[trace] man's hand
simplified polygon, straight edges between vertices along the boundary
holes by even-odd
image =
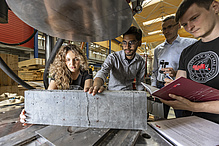
[[[183,97],[174,95],[173,94],[169,94],[169,98],[170,97],[174,99],[176,100],[167,100],[169,101],[161,99],[160,98],[161,103],[162,101],[163,103],[168,105],[174,108],[175,109],[186,110],[193,111],[194,109],[194,105],[195,103],[190,101]]]
[[[103,85],[104,83],[102,78],[97,77],[97,78],[94,79],[94,81],[93,86],[90,87],[88,91],[88,93],[93,95],[93,96],[97,93],[102,93],[105,89]],[[86,89],[85,92],[87,91]]]
[[[173,81],[175,81],[168,78],[166,78],[164,79],[165,85],[164,83],[165,86],[172,82]]]
[[[84,90],[84,92],[88,92],[91,87],[85,87]]]
[[[97,93],[101,93],[105,90],[104,86],[96,86],[98,85],[90,87],[89,91],[88,92],[88,93],[93,95],[93,96],[97,94]]]
[[[177,70],[176,72],[173,68],[169,67],[167,68],[162,68],[161,71],[163,71],[164,74],[169,74],[170,77],[175,77],[177,72]]]

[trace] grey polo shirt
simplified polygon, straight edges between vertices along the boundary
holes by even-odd
[[[108,55],[106,59],[102,65],[101,70],[98,71],[95,77],[95,78],[98,77],[102,78],[104,82],[105,82],[108,75],[110,72],[108,88],[110,90],[133,90],[133,86],[132,84],[135,78],[136,78],[136,89],[139,90],[143,90],[143,86],[140,83],[144,81],[145,69],[145,62],[143,58],[138,54],[136,52],[136,54],[133,60],[129,63],[128,62],[125,58],[125,54],[123,49],[122,51],[115,52],[109,55]]]

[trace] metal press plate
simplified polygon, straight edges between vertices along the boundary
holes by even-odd
[[[131,9],[126,0],[30,0],[6,0],[7,3],[11,10],[23,21],[34,28],[40,31],[52,36],[74,41],[93,42],[108,40],[115,38],[127,31],[131,25],[132,21],[132,13]]]

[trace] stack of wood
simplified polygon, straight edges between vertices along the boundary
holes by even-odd
[[[44,90],[45,89],[44,86],[43,81],[30,81],[26,82],[26,83],[35,88],[38,89]],[[24,96],[24,92],[27,90],[29,90],[20,85],[18,85],[18,95],[20,95]]]
[[[44,89],[43,82],[43,77],[45,66],[45,59],[39,58],[36,58],[32,59],[19,62],[18,63],[19,72],[18,70],[18,76],[28,84],[33,87],[37,89]],[[24,96],[24,91],[28,90],[20,85],[18,87],[18,94]]]
[[[18,84],[13,80],[4,72],[0,69],[0,94],[7,92],[12,93],[18,93]],[[7,54],[0,54],[0,56],[13,72],[18,75],[18,57],[17,55]]]
[[[18,65],[19,68],[18,75],[22,80],[29,81],[38,81],[43,80],[43,76],[45,65],[45,59],[38,58],[34,58],[34,59],[27,60],[19,62]]]
[[[20,96],[16,94],[18,93],[4,93],[0,95],[0,105],[3,105],[1,104],[6,105],[7,105],[11,103],[20,103],[24,102],[24,96]]]

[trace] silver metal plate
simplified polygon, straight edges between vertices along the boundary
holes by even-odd
[[[22,20],[29,25],[38,30],[48,34],[52,36],[74,41],[93,42],[108,40],[115,38],[127,31],[131,25],[132,21],[132,13],[131,9],[128,4],[125,0],[30,0],[6,0],[8,5],[13,12]]]
[[[37,133],[41,136],[43,137],[51,143],[52,145],[59,146],[63,145],[64,146],[68,146],[72,145],[79,146],[93,146],[97,140],[98,141],[108,130],[109,132],[109,129],[102,129],[96,128],[98,129],[90,128],[79,128],[73,127],[73,130],[71,134],[68,129],[72,127],[60,126],[48,126],[44,128],[37,131],[35,132]]]

